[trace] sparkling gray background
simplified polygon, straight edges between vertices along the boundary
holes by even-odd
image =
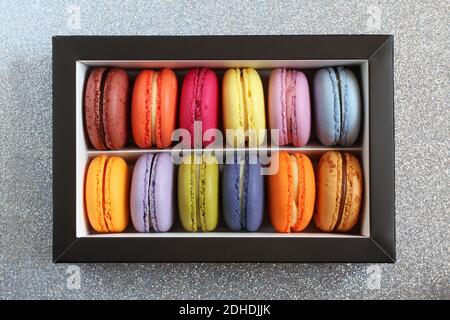
[[[0,249],[0,298],[287,298],[444,298],[449,299],[449,127],[449,1],[266,1],[152,1],[17,1],[1,0],[0,5]],[[51,37],[58,34],[123,35],[268,34],[327,34],[390,33],[395,34],[395,100],[397,263],[392,265],[379,265],[381,273],[381,289],[368,289],[368,265],[362,264],[81,264],[81,290],[68,290],[66,266],[51,263],[52,241],[52,142]],[[81,15],[80,28],[74,30],[68,19],[68,6],[79,5]],[[374,4],[381,10],[381,24],[379,30],[371,21],[368,12]]]

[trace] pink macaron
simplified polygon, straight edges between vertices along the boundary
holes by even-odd
[[[206,132],[210,129],[217,129],[218,125],[218,81],[217,76],[213,70],[206,68],[196,68],[190,70],[185,77],[183,82],[180,103],[180,128],[189,130],[190,136],[190,146],[201,146],[205,147],[214,141],[215,136],[214,132]],[[196,135],[194,138],[194,122],[201,123],[201,131],[196,131]],[[184,144],[186,142],[183,137]],[[199,143],[193,144],[197,141]]]
[[[303,72],[282,68],[277,68],[272,71],[269,81],[269,95],[268,99],[269,113],[269,121],[270,129],[279,129],[279,135],[278,144],[282,146],[292,144],[297,147],[304,146],[309,140],[311,128],[311,116],[309,86],[307,79]]]

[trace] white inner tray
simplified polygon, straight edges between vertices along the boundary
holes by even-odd
[[[76,190],[76,234],[77,238],[88,237],[229,237],[251,238],[260,237],[270,237],[343,238],[365,238],[370,236],[369,143],[369,73],[368,60],[203,60],[146,60],[132,61],[122,60],[118,61],[112,60],[77,61],[76,66]],[[90,226],[85,210],[84,196],[85,178],[88,165],[91,159],[100,154],[121,156],[128,162],[131,168],[140,155],[151,152],[170,152],[170,149],[163,150],[153,149],[140,149],[136,147],[128,147],[123,150],[109,151],[96,150],[90,147],[84,127],[83,104],[84,85],[87,79],[89,68],[101,66],[114,66],[128,69],[132,75],[139,69],[155,69],[165,67],[172,68],[175,72],[184,74],[187,69],[194,67],[207,67],[217,69],[220,79],[224,69],[235,67],[251,67],[257,69],[261,76],[264,88],[267,88],[268,78],[271,69],[281,67],[300,69],[306,73],[311,72],[315,69],[327,66],[340,66],[343,65],[353,67],[359,77],[361,89],[362,109],[362,123],[359,140],[351,147],[324,147],[313,140],[304,147],[297,148],[290,146],[277,148],[280,150],[297,151],[307,154],[315,164],[324,152],[331,150],[345,151],[355,154],[360,159],[364,177],[364,191],[359,224],[355,232],[349,234],[343,233],[327,233],[321,232],[315,227],[313,219],[305,231],[298,233],[291,233],[287,234],[277,233],[271,225],[267,210],[265,213],[262,225],[258,232],[233,232],[228,229],[219,210],[219,225],[215,232],[201,232],[193,233],[184,231],[180,224],[178,214],[175,219],[175,223],[170,232],[164,233],[139,233],[134,230],[131,221],[127,230],[122,233],[111,233],[103,234],[95,233]],[[267,110],[267,90],[265,91],[266,108]],[[225,151],[228,149],[219,149],[216,151]],[[310,80],[309,84],[311,89],[312,85]]]

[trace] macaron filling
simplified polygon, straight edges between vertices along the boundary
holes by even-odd
[[[244,132],[247,125],[246,104],[245,95],[246,97],[245,82],[243,77],[241,74],[241,69],[237,68],[234,73],[235,77],[236,91],[239,97],[238,100],[239,105],[238,107],[238,111],[239,129],[242,129]],[[239,131],[237,134],[240,135]]]
[[[99,162],[97,166],[96,177],[97,184],[96,185],[96,208],[97,212],[98,224],[100,227],[101,231],[107,232],[108,230],[104,212],[104,194],[105,176],[106,156],[99,156]]]
[[[149,189],[148,197],[149,209],[149,215],[147,220],[151,220],[151,226],[148,222],[148,226],[149,232],[152,227],[157,232],[159,231],[156,210],[156,182],[157,178],[156,176],[157,172],[156,168],[159,160],[159,154],[152,157],[150,170]]]
[[[108,75],[111,70],[112,69],[108,68],[103,71],[101,75],[100,86],[99,108],[99,125],[98,129],[99,135],[99,141],[100,139],[102,145],[106,147],[110,147],[107,144],[106,140],[105,125],[104,127],[105,119],[104,119],[106,116],[104,110],[104,99],[106,82]]]
[[[288,174],[288,178],[290,186],[288,187],[289,197],[288,199],[289,203],[289,213],[287,226],[285,232],[289,232],[292,230],[297,231],[301,230],[302,217],[303,218],[305,211],[305,191],[306,187],[305,174],[305,161],[304,157],[300,154],[290,154],[288,160],[289,171]]]
[[[283,145],[288,144],[288,122],[287,118],[289,117],[288,106],[287,108],[286,97],[286,69],[282,67],[280,77],[281,75],[281,92],[280,96],[281,104],[281,117],[282,119],[281,123],[282,129],[281,127],[282,133],[280,137],[280,144]]]
[[[151,212],[153,205],[151,200],[152,196],[152,191],[151,180],[153,168],[153,163],[156,157],[150,154],[146,155],[146,169],[144,179],[144,194],[145,196],[143,202],[143,206],[144,210],[143,211],[144,231],[148,233],[151,229]]]
[[[207,231],[206,222],[206,202],[206,162],[202,160],[201,164],[197,165],[199,168],[199,177],[197,177],[197,181],[199,182],[199,186],[197,194],[198,195],[197,222],[197,228],[203,231]]]
[[[292,178],[292,182],[293,196],[291,202],[290,219],[288,219],[289,223],[288,228],[290,229],[295,226],[296,223],[298,218],[298,207],[299,175],[298,168],[297,159],[295,155],[289,155],[289,167],[291,172]]]
[[[248,185],[249,165],[248,160],[248,156],[246,156],[245,160],[241,160],[238,164],[239,164],[239,193],[240,215],[240,230],[243,231],[247,230],[247,203]]]
[[[253,104],[251,94],[248,71],[246,68],[242,69],[237,68],[235,71],[235,75],[236,79],[235,82],[237,86],[237,90],[239,97],[239,105],[238,109],[239,119],[239,128],[242,129],[244,134],[249,133],[245,136],[245,140],[252,141],[256,141],[257,133],[253,129],[255,128],[253,110]]]
[[[194,232],[198,230],[206,231],[206,219],[205,215],[206,207],[206,162],[200,157],[202,156],[192,155],[191,157],[190,168],[191,172],[190,177],[191,177],[190,186],[191,199],[195,199],[195,201],[191,201],[191,228]],[[200,163],[196,162],[199,161]]]
[[[293,143],[294,145],[298,145],[296,119],[297,116],[296,111],[296,70],[287,70],[286,73],[285,97],[287,113],[287,131],[288,143]]]
[[[145,94],[145,118],[146,116],[145,128],[144,143],[146,147],[150,147],[151,146],[152,136],[151,138],[152,132],[152,126],[151,107],[152,89],[152,85],[153,71],[148,71],[146,72],[145,73],[146,77]]]
[[[344,122],[343,118],[344,114],[343,106],[343,102],[342,85],[343,85],[338,68],[333,68],[333,70],[335,74],[337,82],[338,93],[339,97],[339,101],[340,109],[339,107],[340,113],[340,120],[341,118],[340,125],[340,132],[339,141],[340,143],[343,137],[343,126]]]
[[[152,80],[152,84],[151,94],[152,92],[151,101],[151,107],[150,105],[151,113],[151,145],[155,145],[157,141],[156,136],[156,116],[158,105],[159,90],[158,85],[159,73],[155,71],[156,72],[153,72]]]
[[[347,132],[346,128],[347,122],[346,111],[345,90],[345,72],[343,67],[337,67],[333,68],[329,68],[333,74],[336,81],[336,85],[332,85],[337,92],[339,108],[334,108],[337,109],[339,113],[339,125],[335,128],[338,130],[335,143],[338,143],[342,145],[346,144],[347,137],[346,132]]]
[[[197,69],[197,73],[196,78],[194,83],[195,87],[194,90],[195,94],[194,103],[194,120],[197,121],[202,121],[202,98],[203,88],[205,81],[206,69],[202,68],[203,69]]]
[[[197,190],[196,195],[196,208],[195,212],[196,218],[196,229],[201,229],[201,225],[200,220],[201,220],[200,211],[200,205],[201,201],[200,196],[200,191],[201,187],[200,176],[201,164],[195,164],[195,179],[196,187],[195,189]]]
[[[161,120],[159,115],[160,111],[161,92],[160,87],[160,73],[156,71],[148,71],[146,74],[146,87],[145,98],[146,122],[144,142],[147,147],[154,145],[158,145],[159,146],[161,139],[160,135],[161,133],[159,129]]]
[[[242,231],[245,225],[244,218],[244,179],[245,163],[240,162],[242,163],[239,163],[239,194],[240,214],[240,223],[241,229]]]
[[[336,72],[338,76],[337,77],[339,85],[340,106],[341,116],[341,122],[339,142],[342,146],[347,144],[348,126],[347,96],[346,95],[347,92],[346,75],[345,71],[343,67],[338,67]]]
[[[111,179],[111,172],[112,164],[114,157],[109,157],[106,161],[103,172],[103,195],[102,199],[103,203],[103,216],[105,225],[107,231],[112,232],[114,231],[114,227],[112,223],[111,210],[111,197],[109,188],[107,187],[111,185],[110,177]]]

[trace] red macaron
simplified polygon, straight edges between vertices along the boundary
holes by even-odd
[[[187,129],[190,134],[190,145],[194,146],[195,140],[200,141],[202,146],[205,147],[213,141],[216,135],[211,131],[212,135],[208,137],[204,134],[210,129],[217,129],[218,125],[218,103],[219,99],[218,92],[218,81],[217,76],[213,70],[206,68],[196,68],[190,70],[184,78],[181,95],[180,108],[180,128]],[[194,122],[201,122],[201,137],[194,137]]]

